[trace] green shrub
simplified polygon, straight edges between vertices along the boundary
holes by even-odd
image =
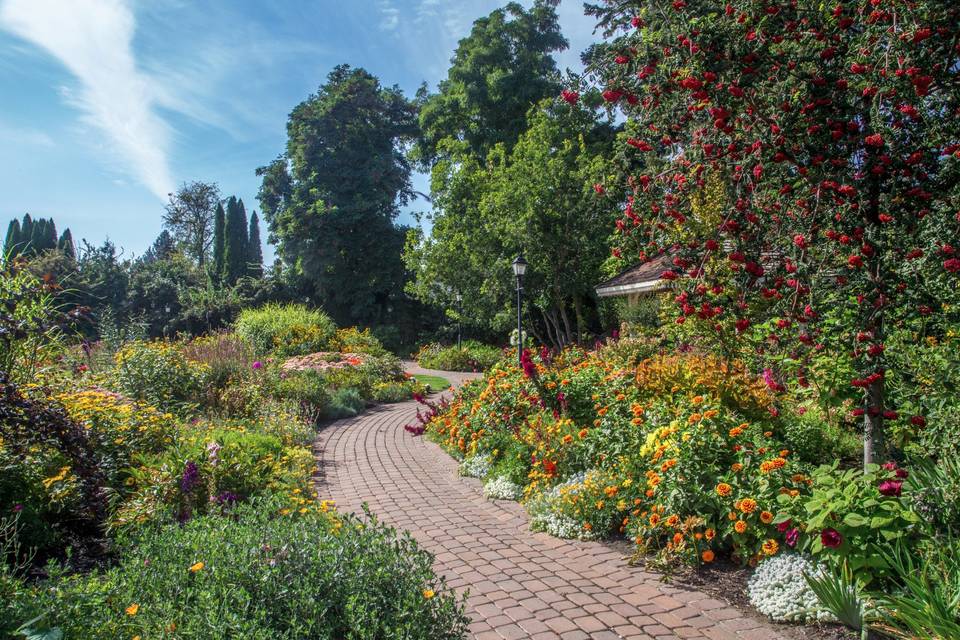
[[[359,390],[353,387],[344,387],[333,390],[330,397],[330,403],[325,413],[324,418],[331,419],[338,419],[348,417],[352,417],[360,413],[366,407],[366,403]]]
[[[236,333],[250,344],[257,356],[273,356],[283,358],[328,350],[335,340],[336,327],[332,320],[321,311],[294,304],[285,305],[269,304],[257,309],[244,309],[235,323]]]
[[[377,337],[373,335],[369,329],[360,330],[355,327],[344,328],[337,330],[334,340],[333,346],[338,350],[345,353],[359,353],[377,356],[385,356],[389,354]]]
[[[165,412],[188,413],[196,409],[205,392],[208,369],[206,365],[189,362],[173,343],[162,341],[142,342],[136,341],[123,346],[115,355],[114,382],[118,390],[130,398],[145,402]]]
[[[467,620],[463,614],[463,604],[431,570],[432,558],[410,538],[372,520],[365,522],[326,513],[320,504],[291,511],[274,500],[236,507],[229,517],[205,516],[184,524],[150,530],[124,555],[118,566],[101,575],[55,577],[33,589],[8,589],[14,599],[11,613],[0,622],[0,631],[7,631],[43,613],[42,626],[59,629],[71,640],[153,638],[176,636],[186,638],[264,640],[322,639],[326,640],[398,638],[433,640],[465,638]]]
[[[326,376],[319,372],[311,370],[289,372],[272,372],[267,374],[266,381],[269,391],[274,397],[292,402],[297,405],[299,418],[309,423],[315,423],[321,420],[325,414],[330,404],[330,393]]]
[[[818,464],[826,460],[837,459],[844,461],[856,461],[862,452],[862,437],[845,428],[827,420],[815,406],[804,413],[783,418],[781,433],[786,445],[802,459],[813,464]]]
[[[422,346],[415,358],[420,365],[425,368],[449,371],[479,372],[490,368],[501,359],[502,353],[499,348],[470,340],[462,342],[462,349],[455,346],[444,347],[437,342]]]
[[[389,381],[376,383],[373,388],[372,400],[381,403],[390,403],[401,402],[413,398],[414,393],[425,393],[425,387],[413,379],[402,381]]]

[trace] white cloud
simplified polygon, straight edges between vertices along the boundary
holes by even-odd
[[[69,92],[70,100],[83,112],[85,121],[102,131],[107,137],[110,149],[129,167],[128,171],[161,200],[165,200],[174,185],[167,156],[170,138],[169,126],[155,113],[156,96],[149,78],[138,69],[132,50],[132,41],[136,25],[133,14],[125,0],[3,0],[0,6],[0,26],[41,48],[60,61],[79,81],[79,90]]]
[[[380,28],[385,31],[392,31],[396,30],[399,24],[399,10],[394,6],[390,0],[382,0],[378,3],[381,15]]]
[[[38,130],[11,125],[13,124],[0,121],[0,139],[4,140],[6,144],[13,144],[22,145],[30,147],[40,147],[51,148],[55,147],[55,143],[52,137],[48,133]]]

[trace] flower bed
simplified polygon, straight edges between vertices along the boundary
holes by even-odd
[[[361,366],[365,363],[365,355],[354,353],[324,352],[318,352],[307,355],[291,357],[280,366],[282,371],[314,371],[321,372],[336,369],[342,369]]]

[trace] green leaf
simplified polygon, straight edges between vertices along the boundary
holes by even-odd
[[[843,519],[843,523],[848,526],[855,527],[861,527],[868,524],[868,520],[862,515],[856,512],[850,512],[845,515]]]

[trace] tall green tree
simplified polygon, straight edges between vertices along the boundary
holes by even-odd
[[[617,218],[617,206],[599,193],[611,168],[608,162],[615,136],[609,123],[599,121],[592,110],[547,99],[528,115],[530,125],[508,153],[505,143],[493,147],[484,164],[470,160],[458,162],[437,205],[443,213],[435,216],[431,237],[411,233],[405,255],[408,266],[416,275],[408,289],[423,301],[450,307],[452,295],[463,293],[464,316],[484,329],[502,331],[515,325],[514,281],[509,262],[522,251],[530,265],[524,285],[531,315],[529,324],[542,342],[560,347],[583,339],[596,325],[594,285],[602,278],[602,265],[606,258],[609,228]]]
[[[247,265],[247,275],[254,278],[261,278],[263,275],[263,258],[259,223],[259,219],[256,211],[253,211],[250,217],[249,224],[249,232],[247,246],[248,249],[246,261]]]
[[[34,234],[34,222],[32,218],[29,214],[24,214],[20,227],[21,227],[19,238],[18,253],[23,253],[27,251],[31,245]]]
[[[451,150],[450,141],[461,141],[468,152],[482,159],[495,144],[504,143],[509,149],[526,128],[526,114],[531,107],[546,97],[557,95],[561,90],[560,76],[551,53],[566,49],[568,44],[561,33],[555,8],[557,1],[536,0],[528,11],[515,1],[475,21],[469,36],[459,42],[446,79],[440,82],[437,94],[421,95],[420,125],[423,132],[414,156],[427,164]]]
[[[257,172],[264,179],[258,196],[272,240],[276,241],[280,258],[309,282],[322,306],[341,324],[384,324],[400,303],[405,275],[400,255],[404,231],[394,225],[399,206],[413,196],[410,180],[411,167],[404,150],[417,134],[416,108],[397,87],[385,88],[367,71],[343,65],[336,67],[318,91],[294,109],[287,124],[288,140],[286,154]]]
[[[76,248],[73,240],[71,231],[68,227],[61,235],[57,243],[57,249],[64,253],[68,257],[72,259],[76,259]]]
[[[205,265],[213,240],[214,219],[217,207],[221,199],[218,184],[195,181],[190,183],[183,183],[176,193],[171,194],[163,218],[164,225],[184,248],[186,253],[201,267]]]
[[[219,281],[223,277],[225,266],[225,214],[222,202],[218,203],[214,215],[214,230],[212,256],[212,265],[210,271],[211,278],[215,281]]]
[[[224,281],[231,286],[246,273],[246,261],[248,253],[248,236],[245,209],[242,200],[232,197],[227,201],[224,240]]]
[[[19,220],[15,219],[10,221],[4,243],[4,258],[11,258],[16,256],[18,252],[18,248],[21,242],[21,228]]]

